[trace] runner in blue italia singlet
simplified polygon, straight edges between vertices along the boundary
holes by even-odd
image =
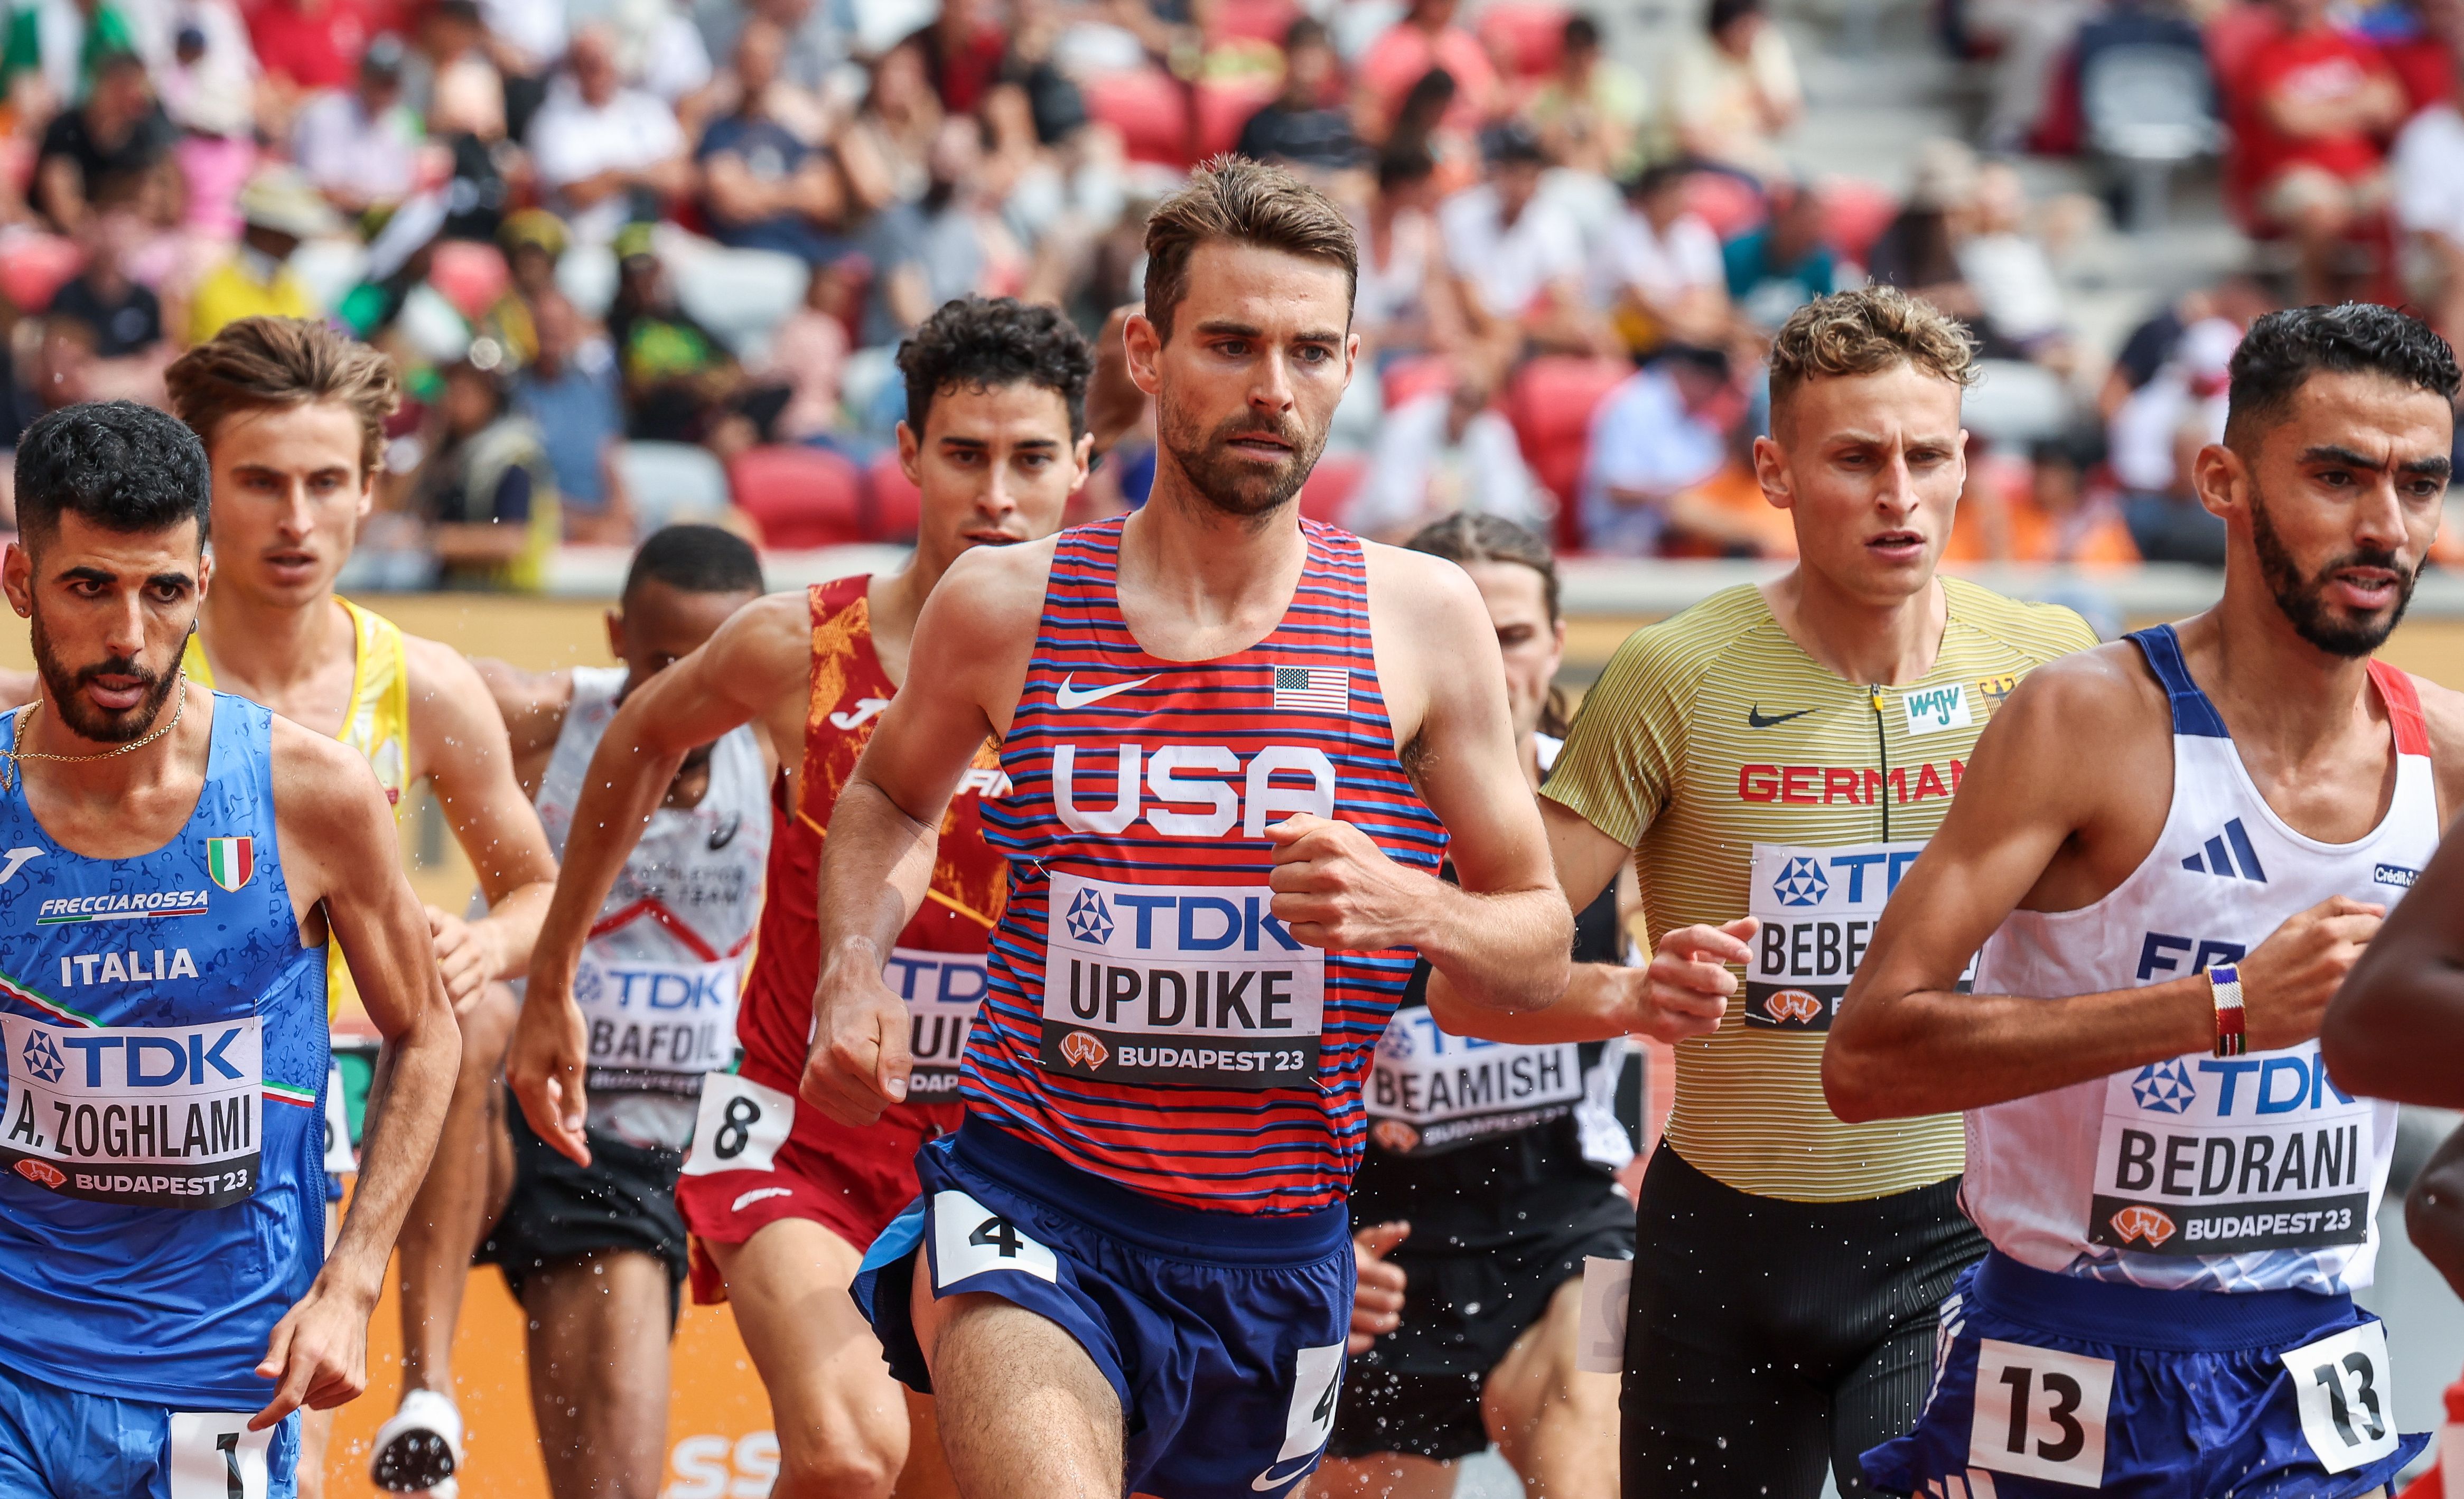
[[[263,1474],[290,1471],[299,1416],[258,1434],[243,1429],[271,1388],[253,1373],[276,1321],[307,1292],[323,1259],[325,1191],[319,1110],[328,1070],[323,947],[303,946],[276,847],[267,709],[217,694],[206,786],[185,829],[160,850],[132,859],[85,859],[57,848],[33,817],[21,779],[0,795],[0,1016],[7,1077],[0,1167],[0,1371],[107,1400],[77,1401],[80,1415],[118,1400],[166,1410],[171,1495],[266,1492]],[[56,1421],[0,1392],[0,1427]],[[24,1430],[36,1447],[86,1444],[93,1432]],[[15,1444],[0,1435],[0,1496],[24,1492],[7,1456]],[[178,1476],[193,1466],[209,1478],[226,1473],[241,1488],[187,1488]],[[108,1467],[80,1470],[92,1492],[115,1491]]]

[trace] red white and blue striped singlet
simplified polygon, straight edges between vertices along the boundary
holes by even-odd
[[[1361,541],[1343,531],[1303,520],[1309,556],[1290,606],[1265,640],[1203,663],[1163,660],[1141,650],[1118,609],[1116,573],[1121,520],[1066,531],[1058,540],[1035,650],[1001,760],[1014,791],[983,807],[988,840],[1011,860],[1009,903],[993,937],[988,994],[967,1053],[961,1091],[972,1114],[1041,1144],[1072,1166],[1182,1206],[1256,1215],[1310,1212],[1343,1200],[1361,1158],[1366,1126],[1360,1092],[1377,1042],[1413,969],[1412,952],[1333,953],[1299,943],[1271,915],[1269,827],[1303,810],[1354,824],[1401,865],[1435,871],[1446,835],[1402,771],[1374,662]]]

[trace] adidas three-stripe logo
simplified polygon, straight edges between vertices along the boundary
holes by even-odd
[[[2221,835],[2208,837],[2204,846],[2204,855],[2195,852],[2181,860],[2183,869],[2265,884],[2267,877],[2239,818],[2229,820]]]

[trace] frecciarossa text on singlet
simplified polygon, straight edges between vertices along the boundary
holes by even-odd
[[[872,647],[868,594],[869,576],[857,575],[808,588],[812,649],[803,759],[797,803],[789,806],[784,774],[777,782],[765,903],[737,1033],[746,1050],[742,1075],[792,1097],[808,1056],[819,966],[816,893],[821,845],[832,811],[877,720],[896,693]],[[958,1070],[970,1026],[985,990],[985,947],[1002,908],[1007,871],[1002,856],[988,847],[982,822],[984,802],[1006,791],[1006,781],[988,745],[968,772],[942,823],[936,861],[926,901],[897,938],[884,979],[908,1003],[913,1062],[909,1101],[891,1107],[954,1130],[959,1121]]]
[[[1302,811],[1353,824],[1401,865],[1433,872],[1442,856],[1444,833],[1401,769],[1374,659],[1361,542],[1341,531],[1303,521],[1308,557],[1292,601],[1275,629],[1252,648],[1204,662],[1172,661],[1146,653],[1123,621],[1114,589],[1121,521],[1072,529],[1058,539],[1034,655],[1001,759],[1015,790],[986,809],[987,833],[1010,861],[1010,902],[994,940],[988,1000],[968,1051],[962,1085],[971,1113],[1039,1142],[1076,1167],[1180,1205],[1250,1214],[1309,1212],[1341,1200],[1359,1160],[1366,1125],[1360,1091],[1375,1045],[1413,968],[1411,952],[1330,953],[1299,942],[1271,913],[1269,827]]]
[[[2347,1093],[2323,1068],[2317,1041],[2234,1058],[2184,1056],[1969,1113],[1964,1204],[1982,1231],[2004,1253],[2040,1269],[2148,1287],[2230,1291],[2297,1289],[2334,1294],[2368,1287],[2374,1267],[2376,1211],[2389,1172],[2396,1107]],[[2372,661],[2368,676],[2391,721],[2397,783],[2386,815],[2371,832],[2350,844],[2322,844],[2286,826],[2256,789],[2216,708],[2190,676],[2170,626],[2131,635],[2170,699],[2173,761],[2170,810],[2153,850],[2122,884],[2094,904],[2062,913],[2014,912],[1983,949],[1975,983],[1980,992],[2054,998],[2150,985],[2243,959],[2288,918],[2335,895],[2393,906],[2434,853],[2440,833],[2435,779],[2415,690],[2402,672]]]
[[[308,1288],[322,1261],[325,1187],[320,1103],[328,1070],[323,947],[303,947],[279,859],[270,767],[270,713],[242,698],[215,694],[208,771],[197,805],[181,831],[157,851],[126,860],[81,858],[54,843],[29,810],[22,784],[0,793],[0,1364],[75,1390],[183,1408],[256,1408],[271,1388],[252,1373],[275,1323]]]

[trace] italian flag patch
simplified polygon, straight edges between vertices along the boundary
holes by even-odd
[[[209,838],[206,844],[206,863],[208,873],[214,884],[228,892],[236,893],[248,884],[253,875],[254,867],[252,837],[247,836]]]

